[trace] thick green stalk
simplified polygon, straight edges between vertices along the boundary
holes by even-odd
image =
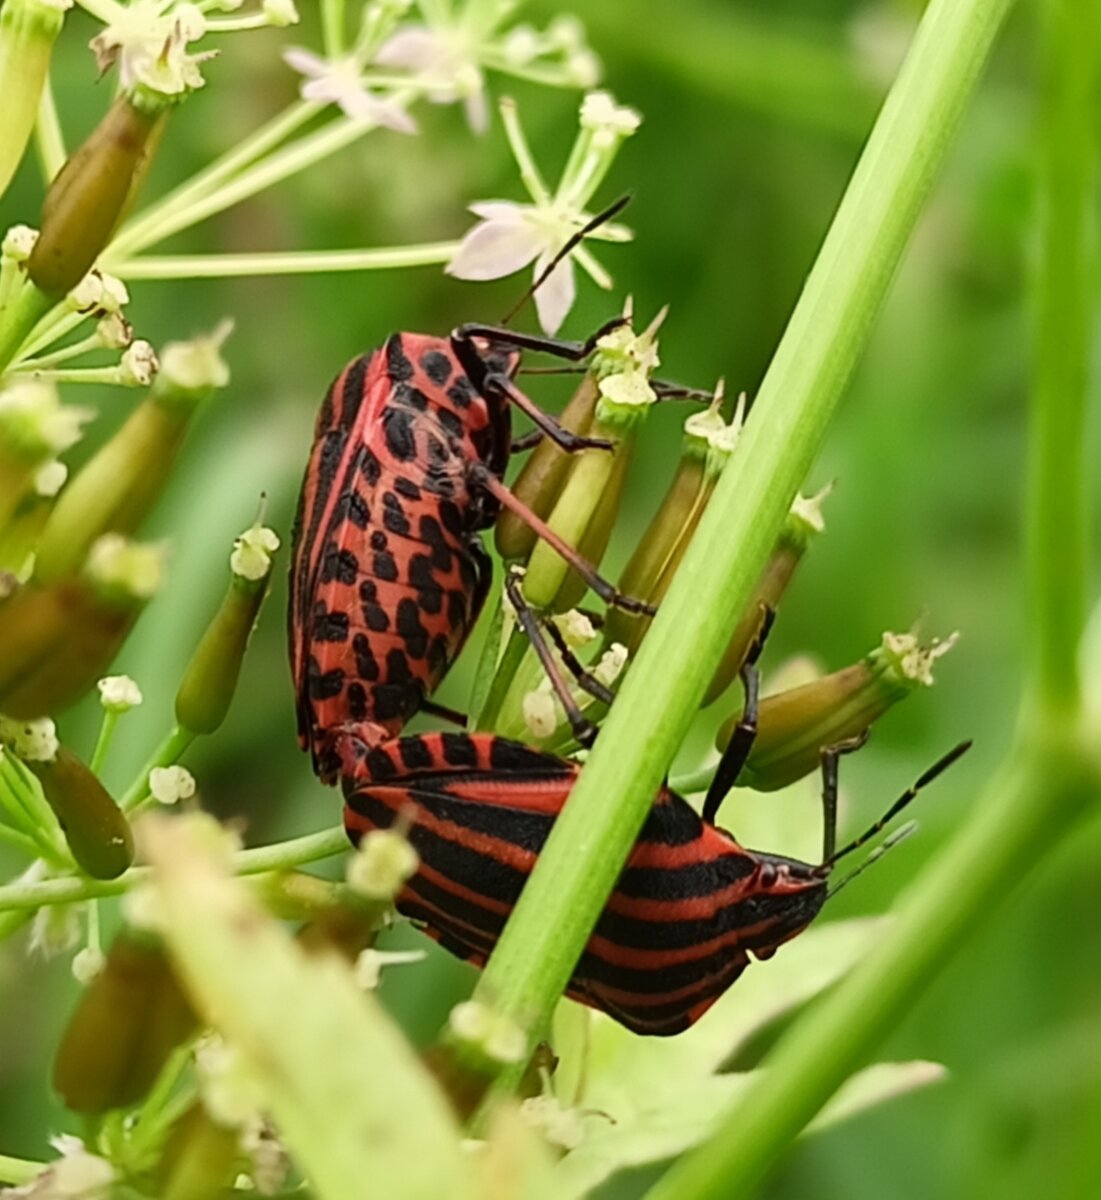
[[[1045,201],[1027,517],[1029,536],[1028,581],[1033,606],[1034,670],[1024,705],[1017,747],[984,792],[973,818],[944,855],[923,875],[903,903],[891,936],[778,1045],[759,1081],[708,1144],[676,1166],[649,1194],[649,1200],[732,1200],[753,1195],[769,1167],[851,1071],[865,1059],[972,929],[1069,830],[1101,793],[1101,748],[1087,741],[1082,725],[1075,657],[1082,626],[1086,549],[1081,515],[1087,507],[1084,464],[1087,343],[1083,335],[1092,309],[1090,280],[1095,279],[1090,206],[1094,178],[1090,96],[1101,62],[1096,41],[1083,34],[1077,0],[1051,0],[1051,37],[1042,141],[1041,192]]]
[[[564,987],[630,849],[664,773],[701,700],[733,624],[744,609],[868,335],[935,174],[947,151],[1010,0],[932,0],[906,61],[885,104],[769,370],[735,456],[727,468],[578,783],[564,809],[479,984],[476,995],[528,1029],[541,1026]]]

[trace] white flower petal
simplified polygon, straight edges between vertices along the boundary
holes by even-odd
[[[413,134],[417,133],[417,125],[414,119],[398,105],[379,99],[368,91],[347,89],[336,99],[339,106],[346,115],[354,119],[370,121],[376,124],[402,133]]]
[[[566,256],[551,272],[535,291],[534,298],[540,324],[545,333],[552,336],[557,333],[574,302],[576,291],[572,258]],[[535,264],[534,277],[537,280],[554,255],[542,254]]]
[[[506,222],[526,222],[526,212],[530,211],[531,206],[504,200],[489,200],[472,203],[468,207],[469,211],[486,220]]]
[[[482,135],[487,131],[489,123],[489,114],[487,98],[483,87],[479,87],[476,91],[472,91],[467,94],[464,103],[465,115],[471,131],[477,135]]]
[[[487,220],[476,225],[464,238],[456,254],[446,268],[446,273],[461,279],[482,281],[506,276],[523,268],[540,254],[544,247],[544,237],[532,224],[525,222]]]
[[[384,43],[375,56],[374,62],[378,65],[404,67],[416,70],[423,70],[434,66],[441,56],[442,46],[438,36],[426,28],[419,26],[407,26],[396,33]]]
[[[303,48],[293,47],[283,52],[283,59],[285,63],[297,72],[311,78],[318,78],[326,74],[329,69],[329,65],[327,61],[319,56]]]

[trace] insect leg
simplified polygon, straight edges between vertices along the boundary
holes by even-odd
[[[511,570],[506,575],[505,586],[506,592],[515,612],[517,622],[529,640],[539,659],[555,693],[563,707],[574,735],[583,746],[591,747],[597,733],[597,727],[584,716],[571,693],[548,646],[538,619],[523,596],[518,572]]]
[[[623,594],[615,586],[598,574],[594,567],[547,525],[545,521],[520,500],[483,464],[473,464],[470,469],[472,478],[483,485],[500,504],[514,513],[567,562],[606,604],[631,612],[653,616],[656,612],[656,606]]]
[[[511,453],[521,453],[533,448],[539,444],[543,439],[545,435],[541,429],[535,429],[523,435],[513,438],[510,449]]]
[[[701,816],[705,823],[714,824],[720,805],[736,781],[750,754],[757,732],[760,675],[756,665],[775,619],[775,610],[762,604],[761,622],[756,636],[750,646],[740,672],[745,694],[745,702],[742,714],[723,753],[705,798]]]
[[[551,620],[542,622],[546,631],[555,645],[563,662],[581,688],[603,704],[610,706],[614,700],[614,693],[597,679],[576,656],[568,645],[559,627]]]
[[[420,711],[429,715],[433,715],[465,729],[468,722],[467,715],[426,698],[420,705]]]
[[[497,398],[510,402],[524,413],[545,435],[549,437],[565,452],[573,453],[586,449],[612,450],[614,444],[606,438],[593,438],[573,433],[563,427],[551,416],[542,410],[519,388],[505,374],[487,373],[482,383],[482,390],[485,395],[495,394]]]
[[[594,352],[600,339],[626,323],[627,317],[618,316],[607,321],[584,341],[565,340],[525,333],[489,324],[467,323],[459,326],[451,334],[452,341],[464,342],[479,339],[494,345],[512,346],[518,349],[544,353],[573,362],[580,362]]]
[[[865,730],[861,734],[825,748],[821,753],[823,824],[823,862],[830,861],[836,848],[837,810],[838,800],[838,765],[840,756],[857,751],[866,743],[870,735],[870,730]]]

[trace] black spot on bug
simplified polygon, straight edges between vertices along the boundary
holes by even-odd
[[[442,472],[437,468],[427,470],[421,484],[423,490],[442,497],[450,497],[455,494],[457,487],[456,481],[451,475]]]
[[[429,406],[429,399],[423,391],[411,385],[402,383],[395,386],[393,393],[393,401],[418,412],[425,412]]]
[[[460,575],[464,589],[468,591],[474,590],[478,580],[478,574],[476,565],[472,558],[465,556],[461,556],[459,561],[460,569]]]
[[[313,621],[311,634],[314,640],[321,642],[340,643],[347,641],[349,634],[349,619],[347,613],[322,611],[315,614]]]
[[[398,743],[398,748],[404,767],[409,770],[415,770],[431,768],[433,764],[432,754],[421,738],[417,737],[404,737]]]
[[[414,676],[410,668],[406,654],[401,650],[396,648],[388,651],[386,658],[387,682],[391,684],[407,684],[413,681]]]
[[[355,422],[364,399],[364,385],[370,356],[362,355],[349,364],[344,374],[344,385],[342,390],[340,424],[349,429]]]
[[[376,582],[372,579],[366,579],[361,582],[359,589],[359,596],[362,603],[371,603],[377,600],[378,589]]]
[[[387,684],[380,684],[373,691],[375,715],[378,720],[383,721],[399,719],[405,715],[405,688],[399,685]]]
[[[409,535],[411,528],[400,500],[393,492],[386,492],[383,496],[383,523],[386,529],[392,533],[404,537]]]
[[[461,590],[448,590],[448,610],[447,615],[449,624],[453,628],[460,628],[466,625],[467,617],[467,593]]]
[[[452,457],[452,452],[444,441],[429,433],[427,437],[427,445],[429,464],[429,469],[438,470],[449,462]]]
[[[363,605],[363,613],[365,624],[370,631],[377,633],[386,632],[390,626],[390,618],[385,608],[374,602],[370,602]]]
[[[344,671],[338,667],[322,674],[316,660],[311,657],[308,669],[308,689],[310,698],[320,701],[334,698],[339,695],[343,687],[345,676]]]
[[[362,721],[366,719],[368,710],[366,691],[362,683],[357,681],[349,684],[346,694],[349,714],[354,721]]]
[[[399,601],[396,617],[396,629],[404,641],[408,654],[415,659],[425,658],[428,647],[428,632],[421,622],[419,608],[415,601],[407,597]]]
[[[437,415],[440,426],[452,439],[461,440],[466,432],[463,421],[450,410],[440,408]]]
[[[388,407],[382,412],[382,422],[387,447],[391,454],[400,461],[408,461],[416,456],[416,447],[413,429],[413,417],[411,413],[400,408]]]
[[[395,582],[398,577],[398,569],[393,555],[386,551],[376,551],[373,557],[373,572],[377,579],[386,582]]]
[[[447,397],[457,409],[463,410],[467,409],[476,394],[476,390],[468,377],[464,374],[457,377],[447,391]]]
[[[436,585],[419,589],[417,595],[417,604],[422,611],[433,616],[437,615],[442,611],[443,597],[443,589]]]
[[[388,375],[393,379],[400,382],[406,382],[414,376],[414,367],[406,353],[401,334],[395,334],[388,339],[385,348]]]
[[[323,557],[322,566],[322,582],[330,582],[335,580],[342,584],[349,585],[355,583],[359,569],[358,559],[352,551],[338,548],[330,542],[326,547]]]
[[[556,760],[521,743],[498,737],[493,739],[490,746],[490,765],[492,770],[504,772],[546,771],[549,765],[555,764]]]
[[[422,369],[432,382],[440,386],[445,385],[449,379],[452,372],[452,363],[447,354],[437,350],[429,350],[424,353],[419,361]]]
[[[349,490],[343,494],[337,506],[337,517],[349,520],[357,529],[364,530],[370,522],[370,511],[366,500],[360,493],[354,490]]]
[[[372,650],[369,640],[366,635],[359,633],[353,639],[353,649],[356,661],[356,671],[360,679],[370,683],[377,681],[379,677],[379,667]]]
[[[415,482],[400,475],[394,482],[394,490],[401,495],[410,500],[416,501],[421,498],[421,491]]]
[[[461,537],[466,532],[460,507],[452,501],[444,499],[438,505],[439,518],[444,528],[455,537]]]
[[[359,467],[362,474],[367,483],[372,486],[377,484],[381,475],[381,466],[377,457],[369,447],[363,446],[359,452]]]
[[[434,568],[438,571],[445,572],[451,570],[453,555],[439,522],[435,517],[429,514],[421,515],[418,527],[419,539],[428,546],[431,552],[431,561]]]
[[[477,767],[477,749],[472,739],[466,733],[442,733],[441,742],[443,756],[447,764],[451,766]]]
[[[438,586],[433,565],[429,557],[421,553],[410,556],[408,568],[408,580],[415,588],[422,589]]]
[[[319,503],[324,504],[324,497],[332,485],[340,466],[347,441],[347,435],[342,431],[332,431],[325,434],[321,443],[318,464],[317,498]]]
[[[387,549],[389,544],[387,534],[381,530],[374,530],[370,537],[370,545],[373,550],[378,551],[383,551]]]

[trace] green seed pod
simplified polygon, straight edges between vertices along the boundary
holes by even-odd
[[[720,382],[713,403],[706,412],[694,414],[686,420],[678,469],[659,509],[636,548],[617,584],[621,592],[656,604],[663,598],[709,499],[720,472],[735,446],[741,417],[737,415],[733,424],[727,425],[721,417],[723,390]],[[649,617],[613,609],[608,613],[605,630],[605,645],[620,643],[632,654],[636,652],[651,621]]]
[[[269,529],[256,525],[239,538],[231,558],[233,577],[221,606],[203,636],[186,671],[176,697],[175,710],[179,726],[192,733],[207,734],[214,732],[225,719],[237,685],[246,648],[270,584],[271,556],[279,546],[278,537]]]
[[[776,610],[802,558],[813,538],[825,529],[820,507],[831,489],[832,484],[811,498],[796,497],[775,548],[758,581],[746,610],[734,631],[702,703],[705,707],[717,699],[741,672],[750,649],[760,633],[765,613]]]
[[[239,1130],[218,1124],[198,1099],[175,1123],[170,1130],[156,1168],[157,1194],[160,1200],[206,1200],[229,1191],[241,1158]]]
[[[563,450],[547,436],[533,449],[511,487],[512,493],[538,516],[545,519],[549,516],[566,478],[573,455]],[[537,540],[535,533],[524,520],[509,510],[503,510],[497,518],[494,532],[496,548],[505,562],[523,562],[530,554]],[[586,374],[557,421],[568,432],[580,435],[588,435],[599,394],[596,381],[590,373]]]
[[[86,988],[63,1034],[53,1071],[53,1086],[70,1109],[83,1114],[96,1115],[137,1102],[148,1093],[170,1054],[194,1033],[199,1023],[158,939],[126,929],[117,936],[108,953],[104,968]]]
[[[122,93],[84,143],[70,157],[51,184],[43,204],[40,236],[27,264],[28,277],[43,292],[56,298],[64,295],[81,281],[105,246],[120,219],[136,175],[144,172],[143,163],[155,129],[167,111],[137,106],[132,98]]]
[[[168,344],[162,353],[159,373],[148,398],[139,406],[112,439],[102,447],[61,492],[37,548],[35,578],[44,583],[68,577],[80,566],[93,542],[104,533],[132,534],[152,509],[171,474],[171,469],[199,403],[229,380],[228,371],[218,352],[230,328],[224,325],[213,332],[187,343]]]
[[[958,635],[922,647],[914,633],[898,634],[886,633],[880,646],[857,664],[802,685],[760,700],[757,738],[737,783],[761,791],[778,790],[818,769],[822,750],[863,734],[887,710],[918,687],[933,686],[932,664],[955,644]],[[741,715],[736,713],[718,731],[716,746],[724,750]]]
[[[0,141],[0,196],[4,193],[21,159],[36,119],[38,104],[48,72],[53,45],[63,26],[66,5],[55,0],[7,0],[0,12],[0,95],[4,96],[4,137]]]
[[[18,589],[0,605],[0,619],[5,635],[4,655],[0,658],[0,710],[15,718],[32,718],[63,709],[75,702],[103,676],[145,604],[158,589],[163,571],[163,551],[157,546],[132,543],[116,535],[106,535],[93,545],[83,576],[41,587],[33,583]]]
[[[129,823],[101,782],[78,757],[65,747],[60,747],[52,761],[28,761],[26,765],[39,780],[44,796],[57,817],[74,860],[89,875],[97,879],[114,879],[132,864],[134,848]]]

